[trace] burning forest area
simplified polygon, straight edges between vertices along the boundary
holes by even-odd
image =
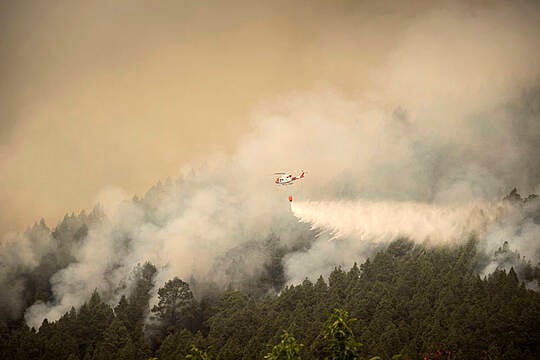
[[[0,201],[0,359],[132,360],[223,359],[539,359],[540,351],[540,11],[536,1],[386,1],[196,2],[97,1],[90,3],[55,0],[46,4],[0,1]]]

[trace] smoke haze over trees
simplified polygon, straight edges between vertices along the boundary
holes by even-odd
[[[285,287],[279,296],[254,297],[243,291],[234,290],[209,294],[194,300],[186,283],[176,278],[169,281],[159,291],[159,305],[152,309],[152,314],[166,321],[142,325],[149,308],[148,300],[155,268],[148,264],[139,268],[136,275],[137,289],[127,298],[123,296],[114,308],[106,304],[95,291],[79,310],[72,309],[54,323],[44,320],[38,334],[23,324],[0,322],[0,354],[2,358],[25,359],[33,358],[54,359],[80,358],[97,359],[139,359],[154,354],[160,359],[183,358],[192,351],[192,346],[202,349],[212,357],[223,359],[262,358],[279,339],[285,329],[301,346],[294,352],[304,359],[319,359],[341,351],[343,343],[336,341],[329,324],[348,319],[342,310],[329,317],[335,308],[345,309],[357,321],[337,325],[349,330],[346,351],[366,358],[375,355],[388,359],[399,354],[404,358],[451,359],[536,359],[539,353],[540,293],[524,288],[514,271],[497,270],[483,279],[476,273],[477,257],[474,240],[452,248],[430,249],[405,240],[397,240],[365,262],[346,271],[341,268],[333,269],[326,281],[322,276],[314,282],[307,279],[298,285]]]
[[[56,21],[71,4],[62,1],[42,17],[59,26],[15,46],[17,35],[42,23],[0,21],[13,51],[1,52],[7,75],[0,92],[15,97],[0,96],[0,127],[10,130],[0,136],[0,354],[1,358],[86,359],[183,358],[194,346],[215,358],[263,358],[286,330],[301,346],[300,356],[307,359],[328,356],[324,325],[336,307],[359,320],[350,323],[362,356],[453,358],[535,358],[539,355],[540,198],[540,127],[540,7],[531,1],[481,3],[412,2],[410,7],[383,2],[380,6],[344,1],[330,11],[322,2],[296,3],[288,13],[275,5],[230,5],[231,17],[222,18],[223,5],[200,9],[195,4],[179,11],[173,3],[152,9],[137,6],[94,24],[90,6],[80,26],[88,30],[88,43],[69,36],[57,38],[61,60],[47,57],[38,65],[30,55],[49,49],[51,34],[73,34],[75,16],[65,23]],[[40,219],[24,231],[4,231],[41,208],[43,218],[55,219],[59,207],[86,202],[97,190],[88,184],[101,184],[93,206],[64,216],[58,223]],[[164,160],[182,168],[137,197],[132,195],[133,183],[163,176]],[[273,172],[307,170],[306,178],[292,187],[274,186]],[[250,104],[248,120],[232,120],[239,112],[233,103],[236,96]],[[211,144],[190,161],[175,155],[207,142]],[[8,13],[19,16],[27,7],[1,4],[0,20]],[[258,97],[250,93],[252,82],[273,90]],[[111,42],[102,40],[118,22],[127,28],[112,32]],[[36,74],[36,87],[21,86],[30,74]],[[178,92],[174,80],[194,86]],[[4,124],[4,113],[18,119],[22,120]],[[198,127],[215,131],[206,138]],[[92,53],[110,55],[97,62]],[[237,67],[246,73],[220,71]],[[62,71],[45,72],[47,64]],[[130,92],[132,82],[144,84]],[[184,132],[188,140],[170,135]],[[167,109],[187,107],[186,113]],[[82,99],[70,98],[70,89]],[[128,58],[139,64],[125,65]]]

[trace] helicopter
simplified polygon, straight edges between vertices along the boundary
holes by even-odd
[[[305,174],[304,170],[300,175],[296,176],[293,175],[289,173],[282,172],[274,173],[274,175],[281,175],[275,179],[275,184],[282,185],[292,185],[294,181],[304,178]]]

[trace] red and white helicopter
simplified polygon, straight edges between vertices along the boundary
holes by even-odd
[[[289,173],[279,172],[281,173],[273,173],[276,175],[280,175],[280,176],[276,178],[275,183],[279,185],[292,185],[294,181],[304,178],[306,172],[302,171],[302,173],[298,176],[294,176]]]

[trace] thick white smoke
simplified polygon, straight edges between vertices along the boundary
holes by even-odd
[[[20,299],[24,291],[25,285],[24,281],[18,277],[19,273],[34,270],[39,264],[41,259],[53,251],[51,236],[49,230],[42,219],[23,234],[13,233],[6,234],[0,242],[0,286],[5,289],[9,289],[9,296],[0,296],[0,312],[4,316],[15,318],[21,311],[22,304]]]
[[[75,261],[57,273],[50,279],[55,301],[48,303],[38,302],[26,310],[25,319],[29,325],[38,328],[44,319],[56,320],[73,306],[78,307],[84,303],[95,289],[111,304],[117,303],[121,295],[129,293],[130,277],[135,266],[148,261],[157,266],[156,289],[175,276],[185,279],[212,280],[224,286],[235,280],[234,275],[225,274],[226,267],[214,267],[216,260],[230,252],[243,253],[234,249],[248,242],[264,240],[271,233],[279,234],[282,243],[292,242],[303,229],[292,219],[278,219],[280,213],[287,214],[287,203],[279,196],[268,194],[258,199],[254,196],[247,202],[244,193],[232,183],[227,185],[225,180],[215,178],[204,170],[193,173],[176,184],[169,182],[151,189],[145,197],[145,204],[135,200],[121,200],[122,191],[109,189],[100,195],[100,200],[107,205],[108,219],[90,229],[82,245],[73,251]],[[243,263],[242,276],[254,277],[259,274],[268,260],[268,253],[255,249]],[[232,176],[228,170],[221,168],[218,172]]]

